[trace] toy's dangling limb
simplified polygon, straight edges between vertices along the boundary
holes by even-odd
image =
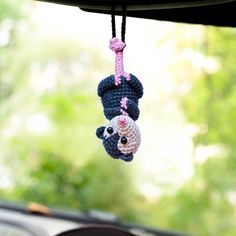
[[[109,46],[111,50],[115,52],[116,56],[115,61],[115,85],[119,85],[121,82],[121,76],[123,76],[128,80],[130,80],[130,74],[125,72],[124,70],[123,61],[123,51],[126,45],[125,43],[120,40],[116,37],[113,37],[110,41],[110,46]]]

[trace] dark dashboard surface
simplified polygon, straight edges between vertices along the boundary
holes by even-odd
[[[43,214],[39,212],[30,212],[27,205],[10,203],[4,202],[0,202],[0,236],[6,236],[10,235],[19,236],[53,236],[57,235],[64,236],[80,236],[94,235],[99,232],[104,236],[108,235],[121,236],[147,236],[188,236],[186,234],[164,230],[133,224],[119,220],[117,217],[111,214],[93,210],[86,212],[56,209],[50,209],[50,214]]]

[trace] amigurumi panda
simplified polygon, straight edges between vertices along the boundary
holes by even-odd
[[[119,159],[126,161],[130,161],[133,159],[133,155],[137,150],[141,141],[140,132],[135,122],[139,116],[138,100],[143,96],[143,88],[141,83],[134,75],[124,72],[123,67],[123,48],[125,47],[125,43],[114,37],[110,42],[110,47],[116,54],[116,68],[115,75],[112,75],[102,80],[98,86],[98,94],[101,98],[105,116],[110,122],[105,126],[99,127],[96,132],[97,137],[103,140],[103,144],[106,151],[112,158]]]

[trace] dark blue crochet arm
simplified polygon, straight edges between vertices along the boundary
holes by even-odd
[[[127,109],[124,110],[128,113],[128,114],[133,120],[137,120],[139,118],[139,114],[140,112],[137,104],[131,100],[128,100],[127,103]]]
[[[127,154],[120,157],[120,159],[125,160],[123,161],[129,162],[133,160],[133,154],[131,153],[129,154]]]
[[[136,92],[139,99],[140,98],[143,96],[143,87],[141,83],[137,78],[137,77],[131,74],[130,75],[130,80],[128,82],[133,88]]]
[[[119,107],[115,107],[113,108],[108,108],[104,109],[104,113],[107,119],[110,120],[114,118],[116,116],[118,116],[122,114],[121,112],[121,108]]]
[[[114,77],[114,75],[112,75],[104,79],[99,83],[98,88],[98,94],[101,98],[102,96],[106,91],[116,87]]]

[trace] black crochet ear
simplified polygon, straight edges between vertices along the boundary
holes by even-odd
[[[96,136],[100,139],[103,139],[104,138],[103,135],[105,128],[105,126],[100,126],[102,127],[97,128],[96,132]]]

